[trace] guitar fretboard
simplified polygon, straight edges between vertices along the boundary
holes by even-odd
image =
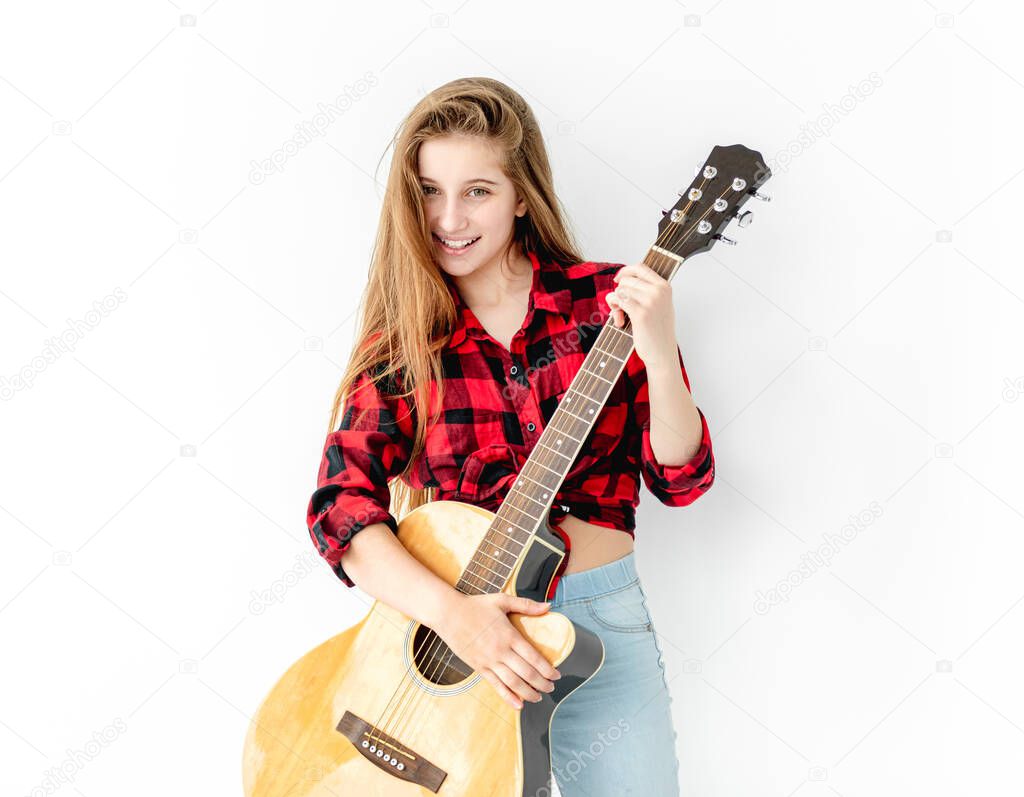
[[[467,594],[495,593],[501,591],[516,568],[519,559],[530,540],[545,522],[556,495],[586,441],[634,349],[634,343],[628,316],[624,327],[616,327],[610,314],[546,427],[498,510],[495,518],[455,588]],[[643,262],[665,279],[670,279],[683,259],[652,246]]]

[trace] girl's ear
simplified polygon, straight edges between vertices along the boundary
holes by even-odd
[[[518,217],[524,217],[527,211],[527,207],[525,201],[520,197],[516,206],[515,215]]]

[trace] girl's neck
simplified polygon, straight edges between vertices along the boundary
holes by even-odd
[[[505,262],[498,260],[477,269],[470,274],[452,278],[462,298],[471,308],[480,307],[494,307],[506,303],[510,297],[519,297],[530,292],[533,278],[533,265],[531,259],[521,251],[520,246],[516,245],[511,249]]]

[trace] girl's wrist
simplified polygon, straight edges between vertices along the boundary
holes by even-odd
[[[645,369],[649,378],[653,375],[657,377],[666,374],[670,374],[679,371],[677,358],[674,348],[669,355],[661,357],[651,357],[644,361]]]

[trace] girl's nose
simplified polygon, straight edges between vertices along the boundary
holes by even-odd
[[[451,234],[456,234],[465,227],[467,216],[464,206],[457,198],[454,198],[445,200],[439,219],[439,225],[445,231]]]

